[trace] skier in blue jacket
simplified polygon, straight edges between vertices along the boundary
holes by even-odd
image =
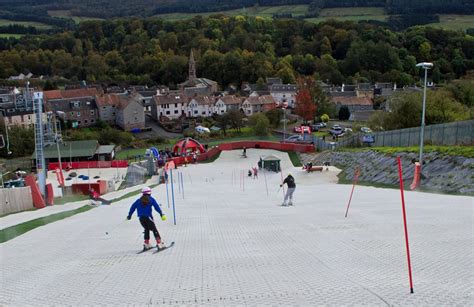
[[[165,221],[166,217],[162,212],[159,205],[155,199],[151,195],[151,190],[148,186],[142,189],[142,196],[132,204],[128,214],[127,219],[130,220],[135,210],[137,210],[137,215],[141,224],[144,229],[144,249],[148,249],[152,248],[149,242],[150,236],[149,232],[152,231],[155,237],[156,241],[157,247],[160,248],[160,244],[163,243],[160,236],[153,219],[152,212],[152,206],[160,215],[162,220]]]

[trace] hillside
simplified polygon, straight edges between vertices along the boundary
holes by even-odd
[[[30,15],[48,17],[48,11],[62,10],[67,11],[70,16],[83,16],[101,18],[136,16],[146,17],[158,14],[173,13],[190,13],[217,12],[236,9],[288,5],[309,5],[308,16],[317,17],[321,9],[328,8],[351,7],[377,7],[384,8],[389,14],[470,14],[474,13],[474,3],[469,0],[452,0],[448,2],[441,0],[433,0],[429,1],[419,0],[408,1],[400,0],[387,1],[383,0],[348,0],[344,1],[332,0],[236,0],[202,0],[198,1],[188,0],[80,0],[73,1],[65,0],[25,0],[21,1],[11,0],[0,0],[0,17],[10,16],[15,17]]]

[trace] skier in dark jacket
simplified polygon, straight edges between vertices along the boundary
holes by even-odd
[[[285,196],[282,206],[291,206],[293,205],[292,200],[292,196],[295,190],[296,186],[295,181],[293,176],[289,173],[287,177],[284,180],[282,184],[280,184],[280,188],[281,187],[286,183],[288,188],[286,193]],[[289,201],[287,204],[287,200],[289,199]]]
[[[132,204],[128,214],[127,219],[130,220],[135,210],[137,210],[137,215],[141,224],[144,229],[144,250],[152,248],[149,242],[150,236],[149,232],[152,231],[156,240],[157,247],[160,248],[160,244],[163,243],[160,236],[153,219],[152,212],[152,206],[160,215],[162,220],[165,221],[166,217],[162,212],[159,205],[156,201],[151,195],[151,190],[148,186],[142,189],[142,196]]]

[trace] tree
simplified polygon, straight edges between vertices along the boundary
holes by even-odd
[[[338,115],[339,120],[347,120],[349,119],[351,114],[349,109],[346,105],[340,107]]]
[[[268,135],[268,130],[270,123],[269,119],[262,113],[256,113],[249,117],[249,124],[252,128],[257,136],[264,136]]]
[[[232,128],[239,132],[243,125],[243,118],[244,116],[240,110],[231,110],[227,112],[228,119],[229,117],[230,127]]]
[[[326,123],[328,122],[330,118],[328,114],[324,114],[320,116],[321,121],[325,123]]]
[[[298,81],[298,89],[297,94],[295,98],[296,102],[295,113],[303,117],[304,121],[306,122],[310,120],[313,120],[317,110],[316,102],[315,101],[311,94],[311,90],[313,89],[314,85],[314,80],[309,77],[305,78],[300,78]]]
[[[7,151],[7,147],[0,150],[0,156],[7,158],[11,158],[29,156],[34,152],[35,146],[34,137],[34,133],[33,129],[29,129],[18,126],[11,126],[9,129],[9,148],[11,152],[10,156]],[[4,120],[3,115],[0,121],[0,134],[6,135],[4,128],[5,126],[3,122]]]
[[[271,126],[275,128],[278,128],[280,124],[283,117],[283,110],[281,109],[274,109],[264,113],[267,117],[269,120]]]
[[[231,122],[228,113],[223,113],[225,114],[218,115],[216,119],[216,124],[222,131],[225,137],[227,135],[226,132],[227,128],[230,126]]]

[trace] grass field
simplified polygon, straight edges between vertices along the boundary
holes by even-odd
[[[48,13],[49,16],[56,17],[65,18],[69,18],[73,19],[75,23],[80,23],[84,21],[97,20],[104,20],[100,18],[89,17],[77,16],[72,16],[70,11],[68,10],[49,10]]]
[[[178,20],[187,19],[197,15],[204,16],[209,16],[215,14],[224,14],[230,16],[242,15],[251,16],[271,17],[275,14],[285,14],[290,13],[294,16],[299,16],[304,15],[307,11],[308,5],[285,5],[283,6],[259,7],[260,6],[254,7],[215,12],[197,13],[176,13],[156,15],[154,16],[170,20]]]
[[[446,30],[465,30],[469,28],[474,28],[474,15],[440,15],[440,23],[438,23],[428,24],[427,26],[437,27],[442,28]]]
[[[32,26],[38,29],[39,30],[43,30],[50,29],[53,27],[52,26],[45,24],[37,22],[21,21],[16,21],[4,19],[0,19],[0,26],[16,25],[31,26]]]
[[[246,8],[217,12],[210,12],[194,14],[192,13],[177,13],[157,15],[155,17],[171,20],[181,20],[190,18],[197,15],[204,16],[209,16],[215,14],[224,14],[230,16],[242,15],[251,16],[271,17],[275,14],[291,13],[294,17],[304,15],[307,11],[308,5],[285,5],[283,6],[257,7]],[[378,7],[351,7],[347,8],[330,8],[321,10],[320,16],[316,18],[308,18],[304,20],[315,23],[319,23],[330,19],[334,19],[342,21],[362,21],[367,20],[386,21],[389,16],[385,14],[384,8]],[[448,30],[465,30],[469,28],[474,28],[474,15],[440,15],[440,23],[429,24],[429,26],[439,27]]]
[[[0,33],[0,38],[20,38],[25,35],[22,34],[16,34],[4,33]]]

